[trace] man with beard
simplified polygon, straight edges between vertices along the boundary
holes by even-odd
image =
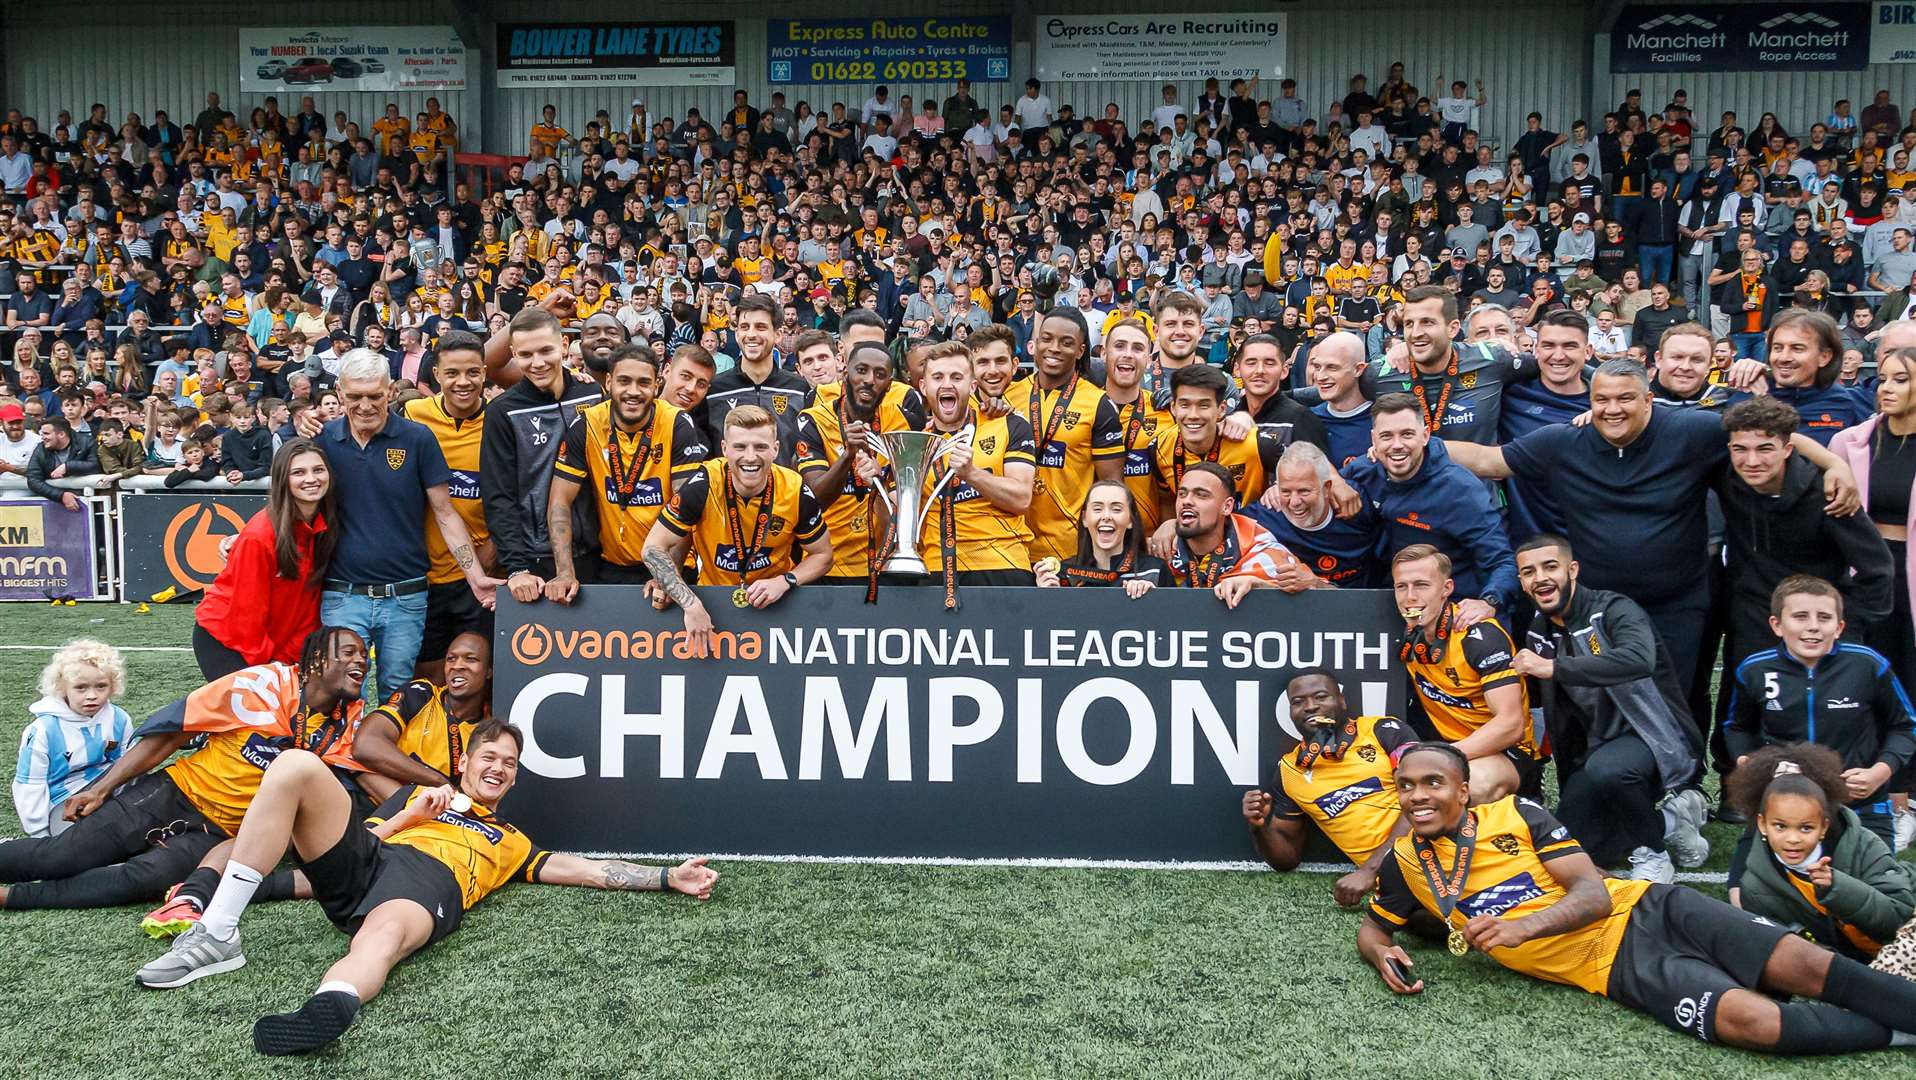
[[[966,342],[974,368],[973,378],[975,403],[981,416],[997,417],[1013,412],[1008,396],[1011,387],[1017,379],[1018,365],[1015,336],[986,327]],[[929,346],[917,346],[908,355],[908,369],[911,354],[927,355]],[[921,362],[920,379],[922,384],[924,370]]]
[[[291,851],[311,880],[316,897],[334,925],[353,938],[348,954],[330,967],[313,995],[296,1011],[262,1017],[253,1028],[255,1051],[270,1056],[319,1050],[340,1038],[400,961],[459,929],[465,911],[511,881],[631,891],[676,891],[706,900],[719,875],[698,857],[672,867],[653,867],[548,853],[496,814],[497,805],[515,783],[524,736],[512,725],[489,720],[478,727],[458,764],[459,784],[403,787],[373,814],[364,817],[318,755],[297,749],[284,752],[267,770],[216,892],[202,920],[136,976],[148,988],[172,988],[244,966],[238,923],[258,888],[259,867],[270,867]]]
[[[1536,679],[1558,773],[1561,817],[1587,844],[1597,866],[1617,866],[1627,858],[1633,878],[1666,882],[1674,880],[1672,859],[1686,867],[1700,866],[1710,849],[1699,831],[1708,811],[1700,786],[1703,747],[1679,689],[1668,651],[1642,607],[1620,594],[1581,586],[1569,541],[1545,533],[1526,542],[1517,552],[1520,583],[1538,611],[1512,664],[1520,675]]]
[[[1117,411],[1126,451],[1122,478],[1134,504],[1136,521],[1140,534],[1149,538],[1162,523],[1156,483],[1155,446],[1162,425],[1169,424],[1170,415],[1157,409],[1152,396],[1143,392],[1142,379],[1152,356],[1152,337],[1141,319],[1119,320],[1106,333],[1102,351],[1106,371],[1105,394]],[[974,335],[971,346],[976,350],[978,335]]]
[[[1628,595],[1648,611],[1669,648],[1686,695],[1698,677],[1700,647],[1709,600],[1705,495],[1728,462],[1727,449],[1719,418],[1693,409],[1653,410],[1648,375],[1640,364],[1628,359],[1605,361],[1591,379],[1591,424],[1545,426],[1502,448],[1448,440],[1445,445],[1455,461],[1486,479],[1515,476],[1548,491],[1563,515],[1569,539],[1581,555],[1587,584]],[[1795,449],[1825,471],[1824,494],[1832,513],[1853,513],[1859,503],[1849,467],[1818,443],[1800,434],[1791,437]]]
[[[863,344],[876,345],[890,357],[884,323],[876,313],[862,307],[848,313],[840,325],[838,344],[841,362],[849,370],[850,354]],[[886,392],[883,404],[899,409],[915,429],[923,427],[925,412],[924,400],[918,390],[906,381],[892,380]],[[822,406],[830,409],[844,389],[843,379],[814,386],[807,400],[807,408]],[[973,333],[968,342],[974,349],[999,338],[1010,343],[1009,331],[1000,327],[988,326]]]
[[[446,492],[465,527],[476,557],[489,574],[496,572],[496,553],[489,539],[480,482],[486,383],[482,341],[470,333],[451,330],[440,337],[432,368],[440,391],[437,396],[414,399],[400,407],[401,415],[424,426],[438,443],[450,474]],[[490,639],[494,623],[492,611],[477,603],[435,520],[426,521],[426,542],[430,560],[425,628],[414,669],[415,678],[437,680],[447,647],[455,636],[473,630]]]
[[[1382,552],[1395,552],[1414,544],[1428,544],[1442,552],[1455,571],[1458,631],[1503,612],[1518,593],[1513,558],[1501,518],[1484,486],[1446,455],[1446,442],[1431,439],[1420,403],[1408,394],[1394,393],[1380,396],[1371,409],[1373,447],[1370,458],[1357,460],[1344,469],[1344,478],[1361,494],[1363,504],[1354,520],[1383,532]]]
[[[1484,801],[1538,788],[1541,774],[1540,750],[1528,708],[1527,686],[1513,666],[1514,647],[1508,633],[1495,618],[1485,618],[1463,628],[1449,559],[1429,544],[1414,544],[1400,550],[1392,559],[1391,574],[1396,605],[1407,626],[1400,650],[1423,721],[1417,728],[1453,744],[1468,758],[1473,791]]]
[[[1247,506],[1242,513],[1262,526],[1296,557],[1297,563],[1281,568],[1278,586],[1291,593],[1316,588],[1369,588],[1377,586],[1380,573],[1376,519],[1366,514],[1343,519],[1334,514],[1333,490],[1338,478],[1323,450],[1310,443],[1292,443],[1279,459],[1272,483],[1277,509],[1261,504]]]
[[[603,400],[597,384],[573,376],[565,366],[565,342],[559,319],[542,307],[527,307],[514,316],[507,328],[512,363],[520,378],[488,404],[481,446],[481,487],[486,519],[501,571],[514,598],[523,604],[537,600],[556,571],[547,515],[553,468],[564,434],[582,410]],[[591,520],[577,512],[571,525],[574,538],[595,536]]]
[[[1056,308],[1042,316],[1033,346],[1034,374],[1011,385],[1005,398],[1026,420],[1034,433],[1037,472],[1030,508],[1026,516],[1032,537],[1029,547],[1031,558],[1068,558],[1076,553],[1078,521],[1089,485],[1095,479],[1121,479],[1126,451],[1116,409],[1085,374],[1088,334],[1082,315],[1073,308]]]
[[[727,415],[735,408],[754,404],[775,420],[775,449],[778,466],[789,467],[794,459],[797,420],[811,388],[802,377],[776,367],[773,344],[782,318],[778,302],[762,293],[749,292],[739,300],[732,315],[733,329],[739,348],[738,365],[715,376],[699,418],[709,444],[721,443]]]
[[[1231,474],[1217,462],[1199,461],[1188,468],[1180,480],[1171,514],[1175,535],[1167,561],[1172,584],[1209,589],[1232,610],[1253,588],[1275,588],[1286,567],[1296,562],[1293,555],[1249,517],[1237,514]]]
[[[1238,507],[1251,507],[1263,495],[1288,438],[1255,427],[1247,437],[1233,438],[1220,430],[1229,378],[1208,363],[1176,369],[1170,380],[1172,389],[1171,416],[1175,425],[1161,432],[1153,453],[1161,521],[1170,517],[1171,506],[1187,469],[1198,462],[1217,462],[1232,478],[1232,495]],[[1152,553],[1167,558],[1175,528],[1167,519],[1151,539]]]
[[[623,325],[612,315],[602,311],[591,315],[581,322],[578,343],[582,364],[588,375],[603,388],[609,378],[612,356],[621,347],[627,344],[629,337]]]
[[[937,491],[917,546],[929,573],[943,580],[947,610],[957,609],[959,586],[1034,585],[1026,512],[1032,503],[1036,469],[1034,443],[1029,422],[1016,412],[987,417],[974,404],[978,388],[973,375],[973,355],[962,342],[943,342],[927,348],[924,359],[923,391],[929,412],[926,430],[945,437],[973,428],[970,446],[954,450],[927,480],[926,494]]]
[[[1176,371],[1200,362],[1197,354],[1203,335],[1204,304],[1189,293],[1166,290],[1151,314],[1157,328],[1158,353],[1143,376],[1143,392],[1151,398],[1156,409],[1168,413],[1171,401],[1170,376]],[[1239,401],[1234,387],[1227,412],[1237,413]]]
[[[868,342],[851,349],[841,392],[806,409],[800,416],[797,434],[797,470],[823,508],[834,551],[833,567],[822,580],[825,584],[869,585],[874,547],[884,539],[875,528],[874,489],[864,478],[878,468],[867,439],[868,434],[920,428],[890,397],[893,386],[891,356],[882,345]]]
[[[1502,397],[1506,384],[1536,377],[1536,359],[1485,342],[1467,346],[1455,344],[1459,327],[1456,295],[1440,286],[1423,286],[1407,292],[1403,306],[1402,325],[1410,373],[1387,369],[1375,373],[1377,393],[1408,393],[1416,399],[1427,432],[1445,437],[1483,443],[1493,442],[1499,427]]]
[[[1250,828],[1254,849],[1275,871],[1292,871],[1303,859],[1307,819],[1357,867],[1336,881],[1333,892],[1338,905],[1355,908],[1376,884],[1379,869],[1390,855],[1392,843],[1410,829],[1398,806],[1392,775],[1393,756],[1416,738],[1403,722],[1388,716],[1351,716],[1337,678],[1325,668],[1308,668],[1292,676],[1286,687],[1292,724],[1302,735],[1293,748],[1283,753],[1269,787],[1245,792],[1241,811]]]
[[[774,463],[778,451],[776,422],[771,414],[758,406],[740,405],[726,413],[723,456],[694,469],[656,519],[644,543],[643,560],[653,579],[646,584],[647,594],[659,611],[676,603],[683,609],[685,626],[697,656],[705,657],[714,625],[698,594],[685,584],[679,571],[689,550],[697,554],[700,584],[732,586],[731,602],[737,607],[769,607],[795,588],[824,576],[833,564],[831,542],[818,501],[796,472]]]
[[[1794,309],[1778,313],[1769,330],[1768,358],[1772,396],[1795,409],[1802,420],[1802,433],[1825,447],[1838,431],[1864,422],[1876,412],[1873,397],[1866,389],[1838,384],[1844,345],[1836,321],[1825,313]]]
[[[1603,995],[1702,1041],[1778,1053],[1844,1053],[1914,1042],[1899,1030],[1916,1008],[1916,984],[1838,955],[1692,889],[1603,876],[1566,827],[1535,803],[1514,797],[1475,806],[1463,756],[1450,746],[1425,743],[1407,748],[1396,761],[1395,788],[1411,833],[1396,840],[1357,938],[1357,951],[1395,994],[1415,994],[1426,988],[1394,937],[1421,910],[1450,926],[1449,948],[1458,957],[1475,948],[1514,972]]]
[[[647,346],[621,345],[611,355],[607,399],[581,410],[567,429],[555,460],[547,517],[552,532],[555,575],[544,587],[545,598],[569,605],[581,582],[571,549],[572,505],[582,489],[590,489],[595,505],[600,556],[592,578],[599,583],[642,584],[651,578],[644,564],[644,544],[668,499],[709,454],[691,415],[656,399],[658,376],[656,358]]]
[[[312,752],[340,770],[363,771],[351,754],[362,708],[359,698],[368,663],[365,642],[353,631],[327,625],[308,635],[298,665],[273,663],[247,668],[207,685],[155,713],[136,732],[136,741],[98,780],[66,801],[63,813],[73,826],[54,836],[0,842],[0,909],[112,907],[158,896],[187,875],[201,857],[235,832],[259,789],[262,773],[276,755],[294,748]],[[206,739],[200,748],[159,769],[172,755],[198,736]]]

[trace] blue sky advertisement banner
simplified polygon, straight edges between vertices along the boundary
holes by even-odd
[[[497,42],[497,82],[500,87],[575,86],[729,86],[735,81],[736,33],[732,20],[702,22],[536,23],[499,24]]]
[[[1872,9],[1865,2],[1746,5],[1642,6],[1624,8],[1612,30],[1610,68],[1613,73],[1790,70],[1861,70],[1871,61]]]
[[[1009,19],[990,17],[906,17],[900,18],[774,19],[767,23],[768,81],[775,85],[868,82],[947,81],[967,79],[974,83],[1008,81],[1012,33]]]

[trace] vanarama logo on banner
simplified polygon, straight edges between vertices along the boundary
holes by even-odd
[[[1258,592],[1232,611],[1205,590],[1163,589],[1138,602],[1113,589],[978,589],[954,621],[939,589],[888,588],[869,606],[861,590],[807,585],[767,609],[734,609],[725,590],[703,590],[716,628],[709,655],[699,658],[678,610],[655,612],[636,586],[587,586],[571,606],[500,601],[493,713],[523,729],[520,784],[504,811],[547,843],[569,850],[829,856],[1240,860],[1250,857],[1236,807],[1244,789],[1266,782],[1290,730],[1284,690],[1291,672],[1322,665],[1340,676],[1351,709],[1375,715],[1401,711],[1405,685],[1393,662],[1400,623],[1383,591]]]

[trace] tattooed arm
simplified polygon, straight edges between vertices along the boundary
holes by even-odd
[[[643,560],[653,579],[645,588],[656,609],[662,610],[676,603],[683,611],[685,626],[695,657],[702,658],[710,654],[715,639],[712,620],[696,592],[682,578],[679,570],[691,538],[677,534],[662,521],[655,523],[645,542]]]
[[[474,595],[485,608],[490,609],[494,606],[494,594],[501,581],[488,575],[477,559],[463,520],[450,500],[447,487],[443,484],[427,488],[426,493],[430,509],[450,553],[463,572]]]
[[[702,900],[709,899],[713,887],[719,877],[719,872],[707,866],[704,857],[693,858],[673,867],[652,866],[617,860],[598,860],[555,853],[539,868],[539,883],[594,888],[612,891],[676,891]]]

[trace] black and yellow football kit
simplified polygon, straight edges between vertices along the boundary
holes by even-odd
[[[561,142],[571,138],[569,131],[558,124],[547,124],[542,121],[531,127],[529,134],[531,142],[541,147],[548,156],[556,154]]]
[[[645,538],[672,495],[673,481],[690,476],[707,457],[708,450],[691,415],[665,402],[654,402],[648,422],[639,430],[628,433],[617,429],[612,420],[612,402],[603,401],[578,412],[561,442],[554,464],[555,473],[580,485],[596,499],[601,556],[609,563],[625,567],[642,567]]]
[[[1437,738],[1456,743],[1482,727],[1493,716],[1484,692],[1493,687],[1515,685],[1523,695],[1521,706],[1525,722],[1519,740],[1511,749],[1533,760],[1540,756],[1529,711],[1528,686],[1512,665],[1515,651],[1507,631],[1494,619],[1487,619],[1462,632],[1441,633],[1439,640],[1430,643],[1434,656],[1426,661],[1411,653],[1403,658],[1417,701]],[[1454,603],[1440,624],[1440,629],[1454,616]]]
[[[1019,379],[1006,390],[1005,400],[1027,423],[1033,433],[1036,476],[1030,508],[1025,516],[1032,535],[1028,551],[1033,560],[1045,557],[1068,558],[1076,553],[1081,512],[1089,487],[1095,479],[1095,463],[1125,457],[1124,434],[1115,405],[1087,379],[1073,375],[1061,389],[1041,390],[1034,378]]]
[[[353,737],[359,725],[363,705],[357,700],[348,703],[338,717],[309,716],[303,713],[299,678],[293,664],[269,663],[250,667],[212,682],[157,713],[138,732],[142,735],[185,731],[207,736],[201,748],[164,769],[177,788],[211,823],[235,836],[268,768],[281,752],[290,748],[310,749],[336,768],[364,772],[352,755]]]
[[[1552,860],[1584,851],[1578,842],[1540,804],[1510,796],[1466,811],[1476,818],[1476,836],[1461,893],[1449,921],[1454,930],[1480,914],[1517,920],[1560,902],[1567,891],[1547,869]],[[1609,916],[1588,926],[1562,934],[1536,938],[1517,946],[1494,949],[1489,955],[1504,967],[1542,980],[1575,986],[1596,994],[1608,994],[1611,969],[1634,907],[1651,883],[1619,878],[1604,878],[1613,906]],[[1396,839],[1392,855],[1380,868],[1377,891],[1370,904],[1370,916],[1392,931],[1402,929],[1419,908],[1443,918],[1411,835]],[[1455,838],[1441,837],[1430,842],[1440,869],[1453,867],[1458,856]]]
[[[699,560],[699,584],[737,586],[789,572],[797,563],[798,549],[826,535],[826,523],[817,501],[795,471],[773,464],[765,489],[751,498],[733,493],[727,476],[728,464],[723,458],[706,463],[690,474],[658,519],[676,535],[691,537],[693,550]],[[741,558],[741,548],[749,551],[749,562]]]
[[[1032,534],[1025,515],[1000,510],[973,486],[954,477],[929,505],[918,549],[930,573],[941,574],[944,567],[941,537],[949,516],[957,572],[994,571],[1030,571],[1034,555],[1029,546]],[[1029,424],[1015,412],[995,419],[973,420],[972,464],[986,472],[1002,477],[1009,463],[1035,464],[1036,449]],[[925,491],[928,496],[944,472],[942,464],[927,477]],[[1075,540],[1069,554],[1075,554]]]
[[[388,117],[382,116],[372,123],[373,130],[378,136],[379,151],[382,156],[396,157],[410,134],[411,128],[409,121],[401,117]]]
[[[1299,764],[1303,748],[1281,758],[1272,787],[1272,814],[1277,818],[1312,821],[1351,861],[1361,865],[1389,840],[1401,814],[1393,777],[1393,763],[1396,750],[1417,740],[1410,728],[1394,717],[1356,716],[1356,735],[1340,758],[1318,755],[1306,765]]]
[[[390,720],[399,728],[395,744],[400,752],[447,777],[455,786],[459,783],[458,763],[466,748],[472,732],[485,718],[483,713],[469,721],[454,721],[446,709],[445,688],[426,679],[415,679],[393,693],[387,701],[370,712],[367,717],[381,716]]]
[[[406,140],[407,149],[420,165],[430,164],[440,154],[440,141],[438,135],[430,131],[413,131]]]
[[[1153,451],[1155,481],[1158,497],[1173,499],[1186,471],[1201,461],[1214,462],[1226,468],[1232,476],[1234,495],[1240,508],[1254,504],[1264,493],[1273,477],[1284,446],[1274,435],[1259,429],[1243,439],[1232,439],[1219,432],[1208,453],[1200,454],[1185,446],[1181,428],[1166,414]]]
[[[356,812],[339,842],[317,859],[301,861],[318,902],[336,928],[354,934],[369,914],[383,903],[407,899],[425,910],[434,925],[427,944],[439,941],[457,929],[465,911],[513,880],[536,884],[550,853],[537,847],[531,839],[478,802],[463,811],[450,809],[381,840],[368,828],[391,819],[423,794],[421,788],[412,784],[397,791],[372,814],[361,819]]]
[[[439,445],[449,470],[448,495],[464,525],[475,548],[487,542],[489,537],[480,488],[481,443],[484,429],[484,410],[471,417],[456,420],[447,411],[443,395],[411,400],[402,407],[402,415],[426,427]],[[426,543],[430,559],[429,582],[434,584],[464,583],[464,573],[452,556],[436,520],[429,516],[426,526]]]
[[[869,572],[872,545],[884,539],[872,535],[872,500],[875,492],[858,478],[855,467],[848,472],[842,492],[824,507],[825,521],[833,543],[834,561],[828,576],[843,578],[865,578]],[[794,452],[795,469],[803,476],[829,469],[845,448],[843,435],[848,416],[841,407],[845,399],[842,394],[833,394],[828,403],[815,404],[800,413]],[[889,393],[879,406],[871,430],[880,433],[916,429],[910,418]]]
[[[1716,1009],[1730,990],[1758,990],[1765,967],[1788,930],[1688,888],[1606,876],[1602,882],[1612,901],[1609,915],[1582,928],[1492,950],[1488,955],[1505,968],[1539,979],[1575,986],[1639,1011],[1674,1030],[1716,1043]],[[1456,928],[1477,915],[1519,919],[1554,905],[1567,893],[1548,868],[1552,861],[1583,850],[1554,817],[1535,802],[1513,796],[1469,811],[1476,819],[1476,842],[1451,925]],[[1381,870],[1369,915],[1389,930],[1401,929],[1419,907],[1437,916],[1440,908],[1409,836],[1399,838]],[[1452,838],[1431,841],[1439,873],[1454,866],[1458,851]]]
[[[1137,399],[1128,405],[1116,406],[1126,450],[1123,474],[1125,486],[1131,495],[1140,529],[1147,536],[1161,524],[1156,475],[1156,445],[1161,432],[1171,429],[1173,423],[1168,412],[1156,408],[1149,395],[1140,392]]]
[[[926,406],[922,395],[917,389],[902,381],[893,381],[889,386],[882,400],[882,405],[900,410],[913,430],[922,430],[927,422]],[[806,408],[819,407],[832,409],[845,390],[842,379],[813,387],[806,397],[804,403]]]
[[[749,259],[741,256],[733,259],[730,264],[738,275],[740,287],[749,287],[759,281],[767,271],[770,261],[764,257]]]

